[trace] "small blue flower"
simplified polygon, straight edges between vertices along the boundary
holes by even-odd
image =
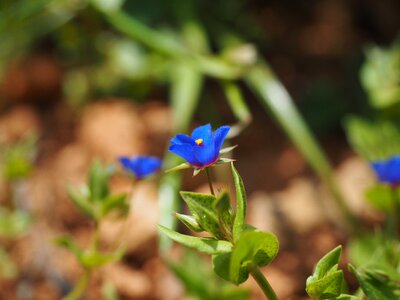
[[[218,159],[219,153],[226,136],[230,129],[230,126],[224,126],[220,127],[213,133],[210,123],[196,128],[193,132],[191,136],[188,136],[180,133],[170,140],[171,144],[169,151],[185,159],[188,163],[196,168],[201,169],[214,164]]]
[[[400,155],[395,155],[397,156],[393,156],[386,160],[382,161],[376,161],[371,163],[371,165],[380,182],[389,184],[393,185],[397,185],[400,184]]]
[[[135,157],[121,157],[118,159],[121,164],[125,170],[134,174],[138,180],[149,175],[155,172],[161,168],[162,163],[161,159],[156,157],[146,156],[137,156]]]

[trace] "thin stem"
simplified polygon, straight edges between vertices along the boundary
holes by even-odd
[[[266,278],[257,266],[252,266],[250,269],[250,273],[257,283],[262,290],[264,294],[267,298],[269,300],[278,300],[278,298],[276,294]]]
[[[89,269],[85,269],[84,273],[81,276],[78,282],[75,286],[73,290],[66,296],[62,299],[65,300],[76,300],[80,299],[86,289],[87,286],[89,281],[90,275],[90,271]]]
[[[211,178],[209,170],[209,167],[206,167],[205,170],[207,176],[208,182],[210,188],[211,194],[215,196],[214,188],[213,187]]]
[[[398,200],[396,190],[397,186],[393,186],[391,189],[392,210],[389,214],[387,218],[386,225],[386,230],[390,237],[396,237],[397,235],[398,228],[399,222],[398,217],[399,219],[398,212],[399,208],[397,202]]]

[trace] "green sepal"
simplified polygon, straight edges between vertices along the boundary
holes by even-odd
[[[196,220],[193,216],[176,213],[175,214],[175,215],[179,221],[180,221],[188,228],[193,231],[198,232],[203,232],[204,230]]]
[[[181,164],[166,170],[165,172],[167,173],[170,172],[181,170],[193,167],[189,164],[187,163],[183,163]]]
[[[265,232],[247,230],[243,232],[234,247],[230,261],[229,273],[230,281],[236,284],[239,284],[245,281],[248,277],[251,266],[264,266],[270,263],[277,255],[279,248],[279,242],[274,234]]]
[[[180,192],[183,199],[188,206],[191,213],[194,217],[199,225],[206,231],[216,237],[222,239],[224,236],[220,229],[217,211],[213,204],[215,203],[216,197],[212,195],[190,192]]]
[[[126,201],[126,194],[122,194],[118,195],[110,195],[103,199],[101,203],[100,210],[100,217],[101,217],[105,216],[111,212],[115,211],[122,215],[126,215],[129,211],[129,205]]]
[[[315,267],[313,274],[307,279],[306,284],[306,291],[312,299],[329,299],[337,297],[341,295],[344,281],[343,275],[343,271],[338,269],[338,265],[341,253],[342,247],[338,246],[332,250],[319,260]]]
[[[382,271],[373,269],[364,268],[360,268],[356,269],[353,265],[349,265],[349,270],[355,274],[362,290],[369,300],[385,300],[400,299],[400,281],[392,280],[387,274]]]
[[[237,147],[238,147],[238,145],[234,145],[234,146],[227,147],[222,149],[219,151],[219,155],[221,155],[227,153],[231,151]]]
[[[237,161],[234,159],[221,157],[217,160],[216,164],[220,164],[231,163]]]
[[[193,173],[193,177],[197,176],[202,170],[201,168],[194,168]]]
[[[85,214],[91,218],[97,220],[98,218],[96,211],[93,205],[90,200],[90,193],[86,186],[79,189],[78,189],[71,187],[67,187],[67,193],[70,198],[77,207]]]
[[[88,180],[89,184],[90,196],[91,201],[96,202],[102,201],[109,193],[108,185],[109,175],[107,168],[102,165],[99,160],[94,160],[91,166]]]
[[[159,230],[164,234],[174,241],[179,243],[190,248],[192,248],[204,253],[211,254],[219,254],[231,252],[233,246],[230,242],[216,239],[212,238],[205,238],[195,237],[178,233],[178,232],[171,230],[161,225],[158,225]]]
[[[233,238],[235,242],[239,239],[240,235],[244,229],[245,225],[246,211],[246,194],[243,182],[233,163],[231,163],[231,167],[233,175],[234,182],[236,193],[236,206],[235,217],[233,225]]]

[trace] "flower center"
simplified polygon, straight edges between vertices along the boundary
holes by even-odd
[[[203,143],[203,139],[199,138],[200,139],[196,139],[195,142],[197,145],[201,146]]]

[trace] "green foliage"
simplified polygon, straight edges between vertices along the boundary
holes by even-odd
[[[270,233],[249,230],[245,230],[242,234],[234,246],[231,253],[213,256],[213,264],[215,272],[224,279],[235,284],[239,284],[247,280],[252,267],[257,266],[261,267],[267,265],[274,259],[278,252],[279,246],[278,240],[274,235]]]
[[[247,208],[246,200],[247,202],[246,194],[244,186],[242,179],[233,164],[231,164],[236,193],[236,209],[234,222],[233,227],[233,237],[236,242],[239,239],[241,234],[244,229],[246,213],[246,206]]]
[[[129,206],[126,202],[126,194],[114,195],[109,194],[108,182],[111,175],[109,168],[102,166],[99,161],[94,161],[89,172],[88,183],[87,185],[79,188],[75,188],[69,187],[67,190],[70,197],[73,202],[81,211],[94,220],[99,221],[104,217],[112,212],[120,214],[127,214],[129,210]]]
[[[343,294],[343,287],[345,283],[343,275],[343,271],[338,269],[338,265],[341,253],[342,247],[338,246],[332,250],[319,260],[315,267],[313,274],[307,279],[306,286],[306,290],[308,294],[313,300],[332,299],[351,299],[351,296]]]
[[[18,274],[18,269],[16,265],[15,265],[5,249],[1,247],[0,248],[0,277],[7,278],[15,278]]]
[[[398,201],[399,197],[400,196],[394,197],[395,194],[399,194],[399,188],[393,191],[392,187],[387,185],[381,184],[376,184],[367,190],[365,194],[366,199],[374,208],[387,214],[392,212],[395,208],[394,201]]]
[[[61,236],[56,238],[54,242],[59,246],[64,248],[68,250],[73,253],[76,258],[81,266],[87,269],[91,269],[103,266],[103,265],[120,260],[124,253],[124,249],[121,248],[111,253],[102,253],[98,252],[96,248],[83,249],[74,242],[71,237],[67,236]]]
[[[364,87],[368,93],[371,105],[379,109],[383,109],[400,103],[400,84],[399,80],[400,76],[400,41],[398,40],[389,48],[382,48],[375,46],[370,46],[366,52],[366,61],[361,70],[361,80]]]
[[[218,276],[215,276],[210,268],[206,267],[202,259],[194,253],[189,251],[185,251],[183,258],[181,258],[179,263],[168,262],[169,266],[175,274],[183,283],[188,293],[192,295],[197,299],[206,300],[219,300],[221,299],[226,300],[230,299],[235,300],[243,300],[248,299],[249,294],[248,290],[235,288],[221,280]]]
[[[389,121],[376,121],[374,122],[365,120],[359,117],[351,116],[346,118],[344,125],[346,130],[347,137],[353,149],[366,159],[370,161],[373,161],[386,159],[392,155],[400,153],[400,133],[399,128]]]
[[[216,254],[227,253],[232,250],[232,245],[230,242],[222,240],[218,240],[214,238],[205,238],[195,237],[178,233],[178,232],[171,230],[159,224],[159,230],[171,239],[187,247],[195,249],[200,252],[211,254]]]
[[[13,211],[0,207],[0,237],[4,237],[7,238],[14,239],[19,236],[26,232],[28,228],[31,223],[31,218],[27,212],[18,210]]]
[[[0,157],[2,165],[2,172],[5,178],[10,181],[14,181],[26,177],[30,173],[32,169],[32,165],[36,150],[36,137],[32,136],[28,136],[23,139],[18,143],[8,146],[1,145],[1,152]]]

